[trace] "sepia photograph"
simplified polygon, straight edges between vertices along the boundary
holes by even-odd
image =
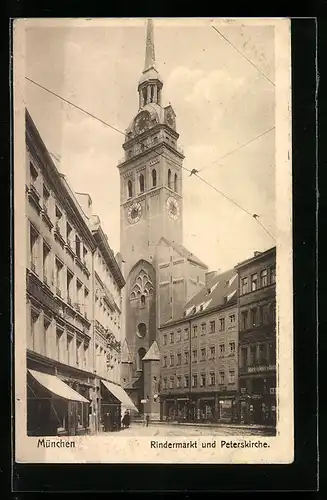
[[[15,230],[15,425],[17,461],[25,462],[108,462],[289,463],[293,461],[292,270],[292,216],[290,26],[288,19],[50,19],[15,19],[13,27]]]

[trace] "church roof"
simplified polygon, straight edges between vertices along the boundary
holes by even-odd
[[[121,351],[121,362],[124,363],[132,363],[132,359],[128,346],[126,339],[123,340]]]
[[[160,361],[160,354],[158,345],[156,341],[154,341],[149,349],[143,358],[142,361],[151,361],[155,360],[156,361]]]
[[[194,263],[208,270],[208,266],[204,263],[201,260],[188,250],[181,244],[176,243],[162,236],[161,241],[162,241],[169,246],[170,246],[180,255],[185,258],[189,261]]]

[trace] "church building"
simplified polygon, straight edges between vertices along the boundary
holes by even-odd
[[[160,408],[158,397],[160,389],[160,357],[157,333],[160,326],[183,313],[184,305],[205,286],[205,275],[208,270],[207,266],[183,246],[183,197],[182,168],[184,156],[178,144],[179,135],[177,131],[176,115],[172,106],[163,104],[163,81],[156,67],[152,20],[147,20],[145,63],[138,85],[138,111],[126,131],[126,138],[123,145],[124,157],[118,166],[120,175],[121,239],[121,254],[124,261],[124,274],[126,285],[123,291],[123,310],[125,339],[122,346],[121,367],[122,384],[141,413],[147,413],[153,418],[159,418]]]

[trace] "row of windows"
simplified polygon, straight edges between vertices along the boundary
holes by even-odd
[[[251,308],[248,310],[242,310],[240,314],[240,331],[258,327],[262,325],[266,325],[271,324],[275,325],[276,321],[276,304],[274,303],[268,304]]]
[[[168,188],[173,189],[177,194],[178,190],[178,178],[176,172],[174,175],[174,181],[172,181],[172,174],[170,169],[168,169],[167,184]],[[140,173],[138,180],[138,193],[143,193],[145,190],[145,177],[143,173]],[[157,173],[156,169],[152,169],[151,174],[151,180],[152,184],[151,187],[153,188],[157,186]],[[133,182],[130,180],[128,180],[127,185],[127,192],[128,198],[133,198]]]
[[[241,348],[240,365],[242,367],[252,366],[259,365],[264,365],[275,364],[276,360],[276,350],[275,346],[271,343],[264,343],[251,343],[250,345]]]
[[[80,238],[73,229],[72,225],[67,220],[65,228],[64,227],[65,223],[63,213],[59,206],[55,204],[55,230],[66,243],[80,261],[87,267],[89,266],[89,254],[87,248],[83,244]],[[50,202],[51,198],[49,190],[43,182],[42,189],[43,212],[48,216],[51,222],[51,217]],[[40,183],[38,177],[38,173],[32,162],[30,162],[30,182],[37,194],[41,197],[38,191]]]
[[[41,239],[39,234],[31,224],[30,226],[30,268],[37,276],[41,275],[44,283],[49,286],[55,286],[57,295],[66,299],[69,305],[73,305],[79,313],[84,309],[84,314],[87,318],[87,314],[89,303],[89,290],[78,278],[74,276],[74,273],[65,266],[59,257],[53,254],[49,245],[44,240],[41,246]]]
[[[88,341],[77,338],[75,334],[66,331],[53,320],[41,314],[38,310],[32,309],[30,317],[30,325],[29,334],[27,340],[27,347],[33,351],[60,362],[86,370],[90,369],[90,364],[92,360],[90,349],[90,345]],[[118,382],[118,359],[116,359],[105,349],[96,344],[96,352],[95,367],[98,374],[108,375],[108,371]]]
[[[43,355],[72,366],[76,366],[85,369],[89,367],[89,343],[80,340],[74,335],[66,332],[51,319],[44,317],[42,323],[42,315],[32,309],[30,317],[30,329],[27,341],[27,347],[32,350],[38,352]],[[51,338],[54,331],[55,333],[55,339]]]
[[[216,346],[211,346],[208,351],[205,347],[199,350],[197,349],[192,350],[192,363],[200,361],[211,360],[211,361],[216,359]],[[235,356],[236,350],[236,343],[231,341],[228,345],[228,351],[226,351],[225,344],[219,344],[219,357],[231,356]],[[175,354],[171,354],[163,357],[163,367],[171,366],[175,366]],[[182,363],[182,353],[177,353],[176,358],[176,366],[180,366]],[[189,351],[185,351],[183,357],[183,364],[189,364]],[[198,353],[201,355],[198,358]],[[167,364],[169,360],[169,365]]]
[[[180,342],[182,339],[182,330],[180,329],[175,332],[170,332],[168,336],[168,334],[164,334],[162,338],[162,345],[167,345],[169,338],[169,343]],[[217,321],[213,320],[208,323],[202,323],[200,326],[200,331],[201,335],[205,335],[207,332],[212,333],[216,333],[216,322]],[[226,326],[225,322],[225,318],[220,318],[218,321],[218,331],[220,332],[225,331]],[[228,318],[228,328],[232,328],[236,323],[236,318],[235,314],[231,314]],[[192,330],[192,338],[196,338],[198,334],[198,325],[193,325]],[[183,341],[189,340],[189,328],[184,328],[183,337]]]
[[[241,295],[257,290],[258,288],[262,288],[267,286],[270,284],[275,284],[276,280],[276,269],[275,265],[268,268],[261,270],[259,274],[257,272],[251,275],[249,281],[249,277],[245,277],[241,279]]]
[[[192,388],[210,386],[216,386],[217,383],[216,378],[216,373],[211,371],[208,375],[205,373],[201,373],[198,380],[198,374],[192,374]],[[189,388],[189,375],[178,376],[165,377],[163,379],[163,389],[184,388]],[[218,373],[218,381],[219,385],[230,384],[235,384],[235,370],[229,370],[227,378],[225,372],[222,371]]]

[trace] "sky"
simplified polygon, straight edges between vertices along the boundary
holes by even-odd
[[[275,78],[274,27],[268,23],[262,26],[237,23],[220,24],[220,20],[186,21],[153,20],[157,68],[164,82],[163,105],[171,104],[175,111],[180,144],[185,153],[184,168],[205,170],[199,175],[251,214],[258,214],[263,225],[275,238],[275,130],[263,134],[275,126],[275,87],[260,72],[264,73],[273,83]],[[124,132],[138,111],[137,85],[144,65],[146,20],[88,20],[81,28],[75,20],[58,21],[46,26],[47,20],[26,20],[26,76]],[[93,212],[99,216],[110,245],[115,252],[119,251],[120,211],[118,161],[124,156],[122,146],[124,136],[69,105],[26,80],[25,95],[26,105],[49,151],[60,158],[59,167],[75,192],[88,192],[92,198]],[[184,221],[184,245],[208,265],[210,270],[223,271],[250,257],[254,251],[262,251],[276,244],[255,220],[216,191],[184,170],[183,175]],[[213,29],[212,25],[216,26],[227,39],[252,62],[247,60]],[[262,134],[260,138],[220,160],[225,155]]]

